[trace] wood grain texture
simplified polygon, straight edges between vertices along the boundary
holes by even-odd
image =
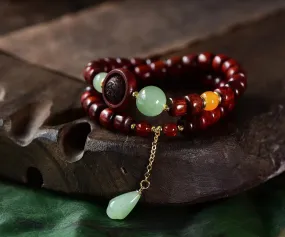
[[[113,56],[124,56],[128,57],[149,55],[178,47],[183,47],[194,40],[200,39],[206,36],[222,32],[234,25],[258,19],[277,10],[285,7],[285,0],[251,0],[247,1],[233,0],[222,0],[218,1],[206,0],[202,1],[190,0],[182,0],[174,1],[170,0],[158,1],[147,0],[143,1],[126,0],[122,1],[107,2],[96,7],[87,9],[76,14],[68,14],[59,19],[50,22],[37,25],[0,37],[0,47],[24,59],[74,76],[79,77],[85,63],[95,58]]]
[[[249,88],[231,116],[211,129],[191,138],[161,138],[151,180],[152,186],[144,195],[144,202],[165,204],[202,202],[232,195],[262,183],[284,171],[285,138],[284,81],[285,53],[284,46],[285,34],[276,23],[285,24],[285,14],[281,13],[265,20],[195,45],[177,53],[177,55],[195,51],[210,51],[229,54],[238,60],[249,74]],[[0,175],[22,182],[30,183],[26,174],[29,167],[36,167],[43,175],[43,187],[72,194],[76,193],[100,197],[109,198],[120,193],[136,189],[143,175],[148,158],[151,140],[117,134],[105,130],[85,119],[79,106],[80,93],[84,86],[80,81],[36,67],[1,53],[0,58],[0,82],[2,90],[6,92],[3,100],[0,105],[0,124],[1,128],[0,143]],[[159,121],[166,121],[163,116]],[[181,87],[180,93],[185,93]]]
[[[0,30],[0,36],[8,33],[25,27],[44,22],[49,21],[64,14],[78,11],[88,6],[93,5],[102,1],[90,0],[75,0],[71,1],[67,0],[63,0],[55,2],[55,4],[50,4],[50,1],[44,0],[39,0],[35,1],[31,0],[22,1],[14,0],[0,0],[0,23],[1,21]]]

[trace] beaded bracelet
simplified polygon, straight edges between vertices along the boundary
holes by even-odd
[[[246,77],[244,72],[236,61],[223,55],[214,55],[210,53],[203,53],[196,55],[194,54],[181,57],[174,57],[165,61],[150,59],[145,60],[136,58],[130,59],[116,58],[118,59],[106,58],[90,62],[86,67],[84,71],[84,79],[92,86],[87,87],[81,98],[82,106],[92,120],[99,122],[104,128],[113,129],[128,134],[134,133],[140,136],[147,136],[154,133],[149,163],[144,178],[140,183],[140,190],[126,193],[112,199],[109,203],[107,210],[108,216],[113,219],[124,219],[131,211],[140,199],[143,190],[148,189],[150,185],[149,179],[156,152],[156,148],[161,131],[168,136],[176,136],[178,132],[189,133],[199,129],[204,129],[214,124],[223,116],[233,109],[236,99],[240,97],[245,91],[247,84]],[[167,80],[167,78],[175,78],[188,75],[198,71],[199,76],[204,75],[203,83],[212,88],[214,91],[206,91],[200,95],[196,94],[189,94],[179,98],[171,98],[167,99],[163,91],[158,87],[151,85],[155,80]],[[169,123],[162,126],[152,126],[146,122],[137,122],[130,116],[126,114],[126,110],[133,104],[134,100],[137,108],[141,113],[147,116],[156,116],[166,110],[169,115],[182,118],[176,123]],[[138,83],[147,85],[138,91]]]

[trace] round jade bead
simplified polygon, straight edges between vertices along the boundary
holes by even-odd
[[[102,93],[102,84],[107,74],[108,73],[102,72],[100,73],[99,73],[94,77],[93,84],[94,88],[99,92]]]
[[[140,90],[136,99],[136,105],[139,111],[143,114],[147,116],[156,116],[160,114],[164,109],[166,104],[166,96],[164,92],[159,88],[154,86],[147,86]]]

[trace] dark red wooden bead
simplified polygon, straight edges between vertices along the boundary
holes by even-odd
[[[192,55],[187,55],[182,57],[182,63],[183,71],[188,72],[188,73],[192,72],[192,71],[197,69],[197,63],[198,65],[197,59],[197,55],[195,54],[190,54]]]
[[[90,107],[89,106],[89,110],[88,113],[90,118],[94,120],[98,120],[101,112],[106,108],[107,108],[106,104],[102,102],[96,102],[92,103]]]
[[[113,126],[113,121],[115,114],[113,110],[109,108],[105,108],[107,109],[102,110],[100,114],[99,121],[102,126],[108,128],[112,128]]]
[[[187,112],[187,102],[185,98],[176,98],[172,99],[172,104],[171,104],[169,112],[171,116],[173,116],[177,117],[185,115]]]
[[[131,130],[131,126],[134,122],[134,121],[130,116],[120,115],[115,115],[113,123],[114,128],[119,131],[125,133],[129,133]]]
[[[145,60],[145,63],[148,65],[152,64],[154,62],[158,61],[158,60],[151,58],[149,58]]]
[[[226,73],[226,77],[229,78],[233,76],[233,75],[240,74],[238,73],[244,74],[244,73],[241,68],[237,65],[235,66],[230,67]]]
[[[163,131],[166,136],[168,136],[172,137],[177,136],[178,131],[177,124],[173,123],[168,123],[170,124],[165,124],[163,127]]]
[[[83,90],[86,91],[95,92],[95,91],[93,86],[88,86]]]
[[[213,54],[207,52],[199,54],[197,59],[198,65],[199,68],[206,69],[210,69],[212,65],[213,55]]]
[[[129,59],[123,58],[117,58],[116,61],[118,65],[119,68],[126,68],[126,69],[132,66],[132,64]]]
[[[182,125],[184,128],[185,129],[181,132],[184,133],[189,134],[194,132],[198,130],[199,128],[199,121],[197,117],[195,116],[186,116],[188,117],[184,117],[184,119],[178,121],[178,125]]]
[[[89,111],[88,110],[92,103],[93,104],[95,102],[101,101],[100,100],[100,98],[96,96],[90,95],[92,96],[87,97],[86,99],[81,102],[82,106],[85,111]]]
[[[238,63],[233,59],[228,59],[230,60],[226,60],[222,65],[222,72],[226,74],[230,67],[237,66],[238,66]]]
[[[150,68],[151,68],[153,72],[152,75],[158,79],[164,79],[166,75],[166,65],[163,60],[162,62],[161,60],[159,61],[157,61],[150,64]]]
[[[140,136],[144,136],[142,137],[149,136],[152,132],[151,126],[152,128],[152,126],[146,122],[139,122],[141,123],[137,123],[136,126],[136,134]]]
[[[222,54],[217,54],[219,55],[214,56],[212,63],[212,68],[215,70],[213,71],[220,72],[221,70],[222,65],[228,58],[228,57]]]
[[[171,58],[166,60],[167,71],[167,75],[170,77],[176,77],[174,78],[180,77],[183,72],[182,67],[182,61],[181,57],[177,56]]]
[[[140,78],[143,80],[149,80],[152,76],[152,70],[150,66],[148,65],[142,65],[135,68],[135,74]]]
[[[186,95],[185,98],[187,102],[187,110],[188,114],[198,114],[202,112],[204,107],[203,100],[200,96],[199,94],[188,94],[190,95]]]
[[[221,115],[221,111],[219,107],[218,106],[215,110],[209,111],[203,111],[201,115],[199,121],[200,119],[200,127],[201,129],[205,129],[210,126],[217,122],[220,119]]]
[[[88,63],[83,72],[83,74],[85,81],[91,85],[92,85],[93,80],[96,74],[97,74],[103,71],[102,67],[101,66],[97,61],[93,61],[93,62]]]
[[[215,93],[216,91],[219,95],[220,93],[221,99],[221,106],[223,106],[228,107],[230,104],[234,103],[235,99],[235,96],[233,90],[229,87],[221,87],[215,90]]]
[[[237,81],[231,81],[229,82],[224,86],[229,87],[234,91],[234,93],[236,98],[239,98],[244,92],[246,88],[245,89],[244,85],[242,81],[235,80]]]
[[[131,58],[130,61],[133,66],[137,66],[146,64],[145,60],[140,58]]]
[[[221,80],[223,81],[220,81],[217,85],[218,88],[223,87],[225,87],[227,83],[225,80]]]
[[[81,96],[81,102],[82,104],[84,100],[88,97],[92,96],[92,92],[90,91],[85,91]]]
[[[246,89],[247,85],[247,80],[244,74],[236,74],[234,75],[228,79],[228,82],[239,81],[242,86],[242,87]]]

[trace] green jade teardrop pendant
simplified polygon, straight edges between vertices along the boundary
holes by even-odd
[[[156,149],[158,141],[162,129],[159,125],[158,127],[153,127],[152,130],[154,133],[154,139],[152,143],[151,151],[148,164],[147,169],[144,175],[144,179],[140,182],[140,189],[136,191],[133,191],[125,193],[111,199],[108,205],[106,212],[109,218],[121,220],[125,218],[129,215],[136,205],[140,199],[143,191],[144,190],[148,189],[150,186],[150,182],[149,180],[154,160],[155,159]]]

